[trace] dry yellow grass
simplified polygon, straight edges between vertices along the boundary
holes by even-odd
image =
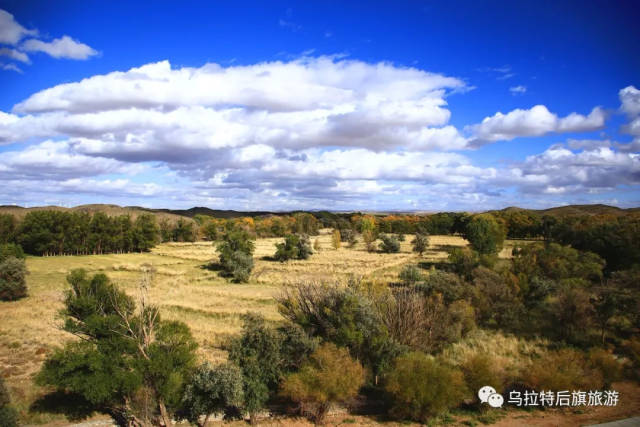
[[[90,274],[103,272],[132,295],[136,295],[142,264],[152,264],[157,271],[149,297],[159,307],[164,318],[181,320],[188,324],[200,345],[200,358],[216,361],[226,357],[220,346],[226,338],[240,331],[242,314],[250,311],[260,313],[270,320],[280,319],[274,297],[285,283],[305,279],[342,281],[353,275],[373,278],[380,282],[395,281],[402,265],[423,260],[440,260],[446,257],[447,247],[465,245],[466,241],[456,236],[431,236],[429,250],[420,258],[411,251],[411,235],[401,244],[401,252],[396,254],[368,253],[361,241],[352,248],[344,246],[337,250],[332,248],[330,230],[322,230],[319,239],[321,247],[309,260],[280,263],[267,259],[274,254],[277,238],[258,239],[256,243],[255,268],[248,284],[233,284],[218,276],[217,272],[204,268],[208,262],[217,258],[214,245],[208,242],[161,244],[149,253],[50,257],[31,257],[27,258],[29,297],[15,302],[0,302],[0,374],[6,379],[24,419],[32,423],[47,423],[53,418],[28,413],[27,407],[39,392],[31,380],[50,350],[73,338],[59,328],[61,321],[58,316],[66,286],[65,277],[73,268],[86,268]]]

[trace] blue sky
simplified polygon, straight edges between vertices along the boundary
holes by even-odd
[[[102,203],[177,208],[205,205],[214,208],[261,210],[272,209],[480,210],[514,205],[536,208],[572,203],[606,203],[624,207],[640,206],[640,58],[638,54],[640,11],[635,1],[332,2],[188,2],[0,1],[0,203],[24,205]]]

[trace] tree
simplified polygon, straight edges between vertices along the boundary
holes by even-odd
[[[391,395],[393,400],[392,415],[402,419],[407,418],[426,423],[430,417],[439,415],[461,404],[468,392],[461,372],[445,365],[434,358],[418,352],[414,352],[400,357],[395,361],[393,368],[387,377],[385,389]]]
[[[276,251],[274,257],[277,260],[283,262],[292,259],[299,259],[301,260],[308,259],[312,252],[308,236],[302,235],[288,234],[283,243],[276,243]]]
[[[10,396],[6,386],[2,377],[0,375],[0,426],[5,427],[18,427],[18,414],[16,410],[11,406]]]
[[[104,274],[97,274],[88,279],[85,270],[73,270],[67,278],[71,288],[65,295],[64,308],[61,313],[65,319],[64,330],[78,336],[82,340],[67,343],[64,348],[58,349],[46,360],[37,378],[38,384],[53,386],[61,391],[82,397],[93,410],[109,414],[120,425],[149,425],[158,416],[167,427],[172,425],[172,411],[177,409],[185,380],[194,366],[196,344],[187,326],[180,322],[162,320],[158,309],[148,303],[146,293],[151,281],[150,271],[146,270],[140,283],[140,300],[137,308],[132,298],[112,284]]]
[[[26,278],[27,272],[24,260],[13,256],[7,256],[0,263],[0,300],[7,301],[13,301],[25,297],[27,294]]]
[[[158,241],[158,228],[156,224],[155,216],[148,214],[143,214],[136,218],[133,228],[133,237],[135,249],[141,252],[149,251]]]
[[[454,248],[449,252],[448,259],[455,273],[468,280],[470,279],[473,270],[480,265],[480,258],[478,253],[472,249],[466,247],[462,248]]]
[[[17,220],[13,215],[9,214],[0,214],[0,244],[3,244],[11,242],[14,240],[17,226]]]
[[[244,316],[243,329],[241,336],[232,340],[229,346],[229,359],[240,367],[243,375],[244,409],[249,413],[252,423],[256,422],[256,416],[264,407],[272,392],[276,390],[281,378],[292,369],[297,369],[301,363],[315,348],[315,341],[308,338],[299,327],[287,325],[280,329],[274,329],[267,326],[263,317],[255,314],[248,314]]]
[[[218,224],[214,221],[212,220],[208,220],[210,221],[205,222],[203,226],[203,231],[208,240],[213,241],[217,240],[218,236]]]
[[[495,217],[490,214],[480,214],[472,217],[467,225],[464,236],[470,243],[472,248],[482,254],[493,254],[497,253],[501,250],[506,234],[503,226],[497,221]]]
[[[185,388],[182,401],[184,417],[192,423],[201,427],[205,427],[211,414],[223,413],[232,408],[240,408],[243,404],[244,399],[242,371],[234,363],[227,363],[213,367],[206,363],[196,369]],[[205,419],[200,422],[201,416]]]
[[[363,367],[355,360],[351,358],[347,349],[338,347],[331,343],[325,343],[315,351],[296,373],[291,374],[284,379],[281,388],[281,394],[295,402],[299,403],[303,412],[310,412],[315,423],[322,424],[331,404],[348,402],[356,396],[365,379],[365,373]]]
[[[310,335],[349,349],[352,356],[360,360],[373,370],[374,375],[381,373],[399,352],[398,346],[392,341],[379,313],[373,303],[359,288],[361,283],[353,281],[346,287],[340,284],[300,283],[285,289],[278,299],[280,313],[287,319],[299,325]]]
[[[217,247],[221,267],[226,275],[232,277],[235,282],[247,282],[253,267],[253,253],[255,246],[248,233],[240,228],[229,232],[225,235],[223,240]]]
[[[412,247],[414,252],[417,252],[421,257],[428,248],[429,244],[429,236],[421,233],[416,233],[416,234],[412,242]]]
[[[335,250],[339,249],[341,245],[341,234],[339,230],[337,229],[335,229],[332,234],[332,245]]]
[[[387,253],[396,253],[400,251],[400,243],[396,237],[386,234],[382,234],[380,237],[382,241],[380,245],[380,251]]]

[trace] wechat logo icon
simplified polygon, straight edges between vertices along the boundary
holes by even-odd
[[[491,407],[498,408],[502,407],[504,400],[503,396],[500,394],[498,394],[494,388],[490,386],[485,386],[480,388],[478,392],[478,397],[481,403],[488,403]]]

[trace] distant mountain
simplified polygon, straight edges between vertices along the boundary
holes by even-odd
[[[159,212],[163,212],[192,218],[196,215],[205,215],[217,218],[223,218],[225,219],[243,217],[255,217],[269,215],[277,215],[283,213],[276,213],[264,211],[257,211],[249,212],[229,210],[217,210],[204,207],[195,207],[185,210],[159,209],[153,209],[150,211]],[[144,208],[136,208],[140,210]]]

